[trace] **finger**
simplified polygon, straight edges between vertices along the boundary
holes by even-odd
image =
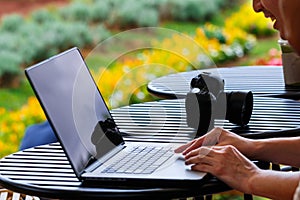
[[[203,157],[207,155],[208,155],[212,148],[213,147],[200,147],[200,148],[190,151],[189,153],[185,155],[185,159],[188,159],[192,157],[197,156],[199,155]]]
[[[199,164],[191,166],[191,170],[196,171],[198,171],[208,173],[212,173],[212,168],[214,168],[210,165],[205,163],[201,164]]]
[[[217,127],[213,129],[207,133],[202,145],[205,146],[212,146],[217,144],[219,140],[221,133],[222,135],[223,129],[221,128]]]
[[[189,152],[201,146],[202,146],[202,145],[204,138],[205,137],[202,137],[198,139],[193,142],[190,146],[185,149],[182,153],[184,155],[188,154]]]
[[[182,152],[183,154],[184,155],[185,155],[190,152],[190,151],[195,149],[201,146],[211,146],[217,144],[219,140],[221,134],[223,130],[222,128],[218,127],[216,127],[203,136],[196,140],[197,141],[193,143]]]
[[[192,157],[186,160],[185,164],[188,165],[197,165],[202,164],[211,165],[211,166],[215,163],[215,159],[213,157],[207,156],[198,155],[193,157]]]
[[[192,141],[179,147],[174,150],[175,153],[181,153],[195,142],[197,141],[195,140]]]
[[[207,162],[211,164],[212,164],[213,154],[213,152],[211,148],[202,148],[197,151],[191,152],[188,157],[184,158],[186,159],[186,163],[187,165],[192,164],[196,164],[200,163]]]

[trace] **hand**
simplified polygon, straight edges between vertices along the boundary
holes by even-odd
[[[260,169],[243,155],[232,145],[227,145],[225,146],[214,146],[210,147],[204,146],[193,150],[188,152],[185,157],[187,165],[192,165],[192,170],[195,170],[210,173],[218,178],[227,184],[231,187],[236,189],[242,192],[249,193],[252,191],[249,185],[251,178],[260,173]]]
[[[239,151],[243,153],[243,154],[251,157],[251,153],[253,153],[253,140],[247,139],[236,134],[219,127],[216,127],[205,135],[177,148],[174,153],[181,153],[184,155],[188,154],[189,152],[198,148],[202,146],[209,146],[218,145],[216,146],[232,145],[236,147]]]

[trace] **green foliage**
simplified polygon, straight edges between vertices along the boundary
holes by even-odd
[[[91,20],[94,22],[101,22],[107,19],[109,15],[111,8],[111,6],[108,1],[98,1],[96,2],[95,2],[91,9]]]
[[[144,1],[128,0],[123,2],[122,1],[121,5],[116,6],[113,13],[110,18],[109,21],[111,25],[118,25],[122,28],[130,27],[145,26],[157,26],[159,21],[159,13],[153,8],[149,6],[146,5]]]
[[[86,22],[90,21],[91,17],[90,7],[92,7],[84,3],[78,2],[74,2],[76,3],[71,4],[68,6],[64,7],[61,9],[60,10],[60,14],[64,20],[69,21],[79,21]]]
[[[93,37],[94,44],[96,44],[106,39],[111,36],[111,33],[101,24],[97,26],[94,26],[91,30],[91,32],[90,32]]]
[[[124,28],[128,28],[144,26],[157,26],[161,20],[172,20],[189,21],[202,22],[213,17],[220,10],[222,6],[227,5],[230,0],[186,0],[185,1],[179,0],[141,0],[137,1],[135,0],[91,0],[84,0],[80,1],[78,0],[60,10],[60,17],[67,20],[76,21],[82,21],[86,23],[91,23],[100,22],[107,20],[109,25],[113,27]]]
[[[195,30],[199,27],[199,23],[193,22],[182,22],[170,21],[163,24],[162,23],[162,27],[174,30],[180,32],[190,35],[191,35],[195,34]]]
[[[18,30],[18,29],[24,22],[24,20],[22,16],[17,14],[10,14],[12,15],[5,16],[2,20],[2,24],[1,29],[5,31],[9,31],[13,32]]]
[[[170,19],[168,20],[195,21],[202,21],[216,14],[225,1],[218,0],[184,0],[138,0],[74,0],[69,5],[57,10],[48,10],[44,9],[33,12],[28,20],[19,15],[15,14],[3,18],[0,30],[0,48],[5,52],[2,54],[9,54],[7,58],[8,65],[2,66],[2,71],[16,72],[16,65],[23,66],[27,66],[47,58],[59,52],[74,46],[81,48],[87,47],[95,45],[110,36],[110,32],[106,28],[101,22],[105,20],[107,24],[119,28],[127,28],[157,26],[161,20]],[[217,32],[211,35],[217,38],[221,44],[226,42],[224,37]],[[238,43],[235,48],[238,53],[240,48]],[[10,54],[16,54],[15,61],[10,60],[14,57]]]
[[[223,195],[214,195],[214,199],[217,200],[241,200],[244,198],[240,195],[225,194],[221,194]]]
[[[55,23],[47,24],[46,24],[42,27],[43,29],[43,34],[40,36],[43,36],[43,43],[44,41],[43,47],[44,45],[45,51],[47,46],[53,47],[59,50],[64,50],[71,47],[76,46],[80,48],[91,45],[93,41],[93,39],[92,35],[89,30],[91,30],[90,29],[87,24],[78,22],[70,22],[68,23],[60,21],[56,21]]]
[[[149,9],[145,9],[138,17],[137,21],[137,25],[140,27],[146,27],[157,26],[159,22],[159,18],[157,10],[156,10],[152,8],[147,8]]]
[[[59,52],[74,46],[81,48],[97,44],[109,36],[109,31],[104,27],[100,25],[92,27],[81,21],[64,21],[57,15],[55,15],[49,11],[45,10],[40,10],[32,13],[30,20],[26,21],[16,14],[10,17],[6,17],[3,21],[0,33],[0,48],[4,53],[11,52],[7,59],[9,64],[1,67],[5,71],[11,70],[11,73],[15,71],[15,65],[19,63],[19,68],[23,65],[27,66],[47,58],[56,54]],[[10,60],[14,57],[10,56],[12,52],[17,55],[14,62]],[[92,35],[96,32],[94,30],[98,31],[96,36]],[[14,66],[11,69],[7,66]],[[5,73],[3,71],[0,76]],[[96,28],[101,26],[101,28]]]
[[[219,42],[219,43],[224,44],[226,43],[226,38],[224,34],[223,34],[221,29],[213,28],[215,29],[210,29],[206,27],[204,27],[203,30],[207,38],[210,39],[216,38]]]
[[[22,61],[22,59],[18,54],[11,51],[0,51],[0,76],[5,75],[19,75],[21,72],[20,66]]]
[[[42,9],[44,10],[40,10],[34,11],[31,15],[31,17],[33,21],[39,24],[49,23],[54,21],[55,20],[55,16],[50,11],[46,10]]]
[[[0,107],[5,108],[8,110],[18,110],[24,105],[27,103],[28,99],[29,96],[33,96],[34,94],[30,86],[28,81],[21,81],[20,87],[16,88],[1,88],[0,93]]]
[[[177,20],[184,21],[199,21],[197,22],[203,21],[212,17],[214,13],[218,11],[219,7],[217,1],[213,0],[208,1],[206,0],[187,0],[183,1],[179,0],[171,0],[169,1],[171,13],[173,18]]]
[[[278,38],[276,37],[270,37],[272,38],[268,38],[260,39],[259,44],[260,45],[256,45],[249,53],[247,59],[241,60],[241,62],[237,64],[240,65],[251,65],[256,64],[257,66],[257,62],[261,59],[266,59],[264,58],[268,57],[268,53],[270,50],[271,49],[275,49],[279,51],[280,51],[280,48],[277,42]]]
[[[20,44],[20,40],[22,40],[23,39],[14,34],[12,34],[8,32],[0,32],[0,47],[1,51],[16,51],[18,48]]]

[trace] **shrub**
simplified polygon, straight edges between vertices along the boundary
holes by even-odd
[[[98,24],[100,25],[96,26],[91,29],[91,33],[93,36],[93,41],[94,41],[93,43],[97,45],[100,42],[106,39],[111,36],[111,34],[102,24]]]
[[[136,27],[140,25],[149,26],[157,26],[159,17],[157,11],[150,7],[147,7],[144,3],[144,1],[127,0],[127,1],[122,2],[121,4],[114,8],[114,10],[110,17],[109,22],[112,25],[116,25],[122,28],[132,27]],[[146,16],[143,15],[146,14]]]
[[[206,1],[208,0],[187,0],[183,1],[179,0],[169,0],[170,9],[172,18],[176,20],[185,21],[193,21],[202,22],[210,18],[216,13],[217,13],[220,7],[218,1],[214,0]]]
[[[76,46],[80,48],[86,47],[92,45],[93,41],[93,36],[92,36],[89,28],[88,25],[81,23],[74,23],[70,24],[66,24],[66,34],[68,34],[68,36],[70,43],[70,47],[72,46]]]
[[[235,6],[241,4],[242,2],[246,2],[245,1],[235,0],[215,0],[222,9],[225,9],[223,8],[228,9],[228,8],[230,9]]]
[[[93,4],[90,13],[91,11],[91,20],[94,22],[101,22],[107,19],[109,15],[112,8],[108,1],[102,1],[102,0],[94,3],[94,6]]]
[[[206,1],[208,0],[190,0],[189,4],[187,5],[188,19],[192,21],[204,21],[209,20],[217,13],[220,8],[216,0]]]
[[[2,20],[2,24],[1,29],[5,31],[14,32],[18,30],[18,29],[25,21],[21,15],[15,14],[10,14],[12,15],[5,16]]]
[[[19,75],[21,72],[20,66],[22,62],[22,58],[17,53],[10,51],[0,51],[0,76],[7,75]]]
[[[89,22],[91,19],[91,14],[89,5],[84,3],[78,2],[76,2],[60,9],[59,12],[63,19],[64,19],[67,21],[76,21]]]
[[[101,29],[101,33],[94,37],[93,34],[95,29],[100,32],[100,28],[92,28],[84,22],[77,21],[75,22],[68,22],[60,21],[54,18],[46,17],[49,13],[42,11],[32,15],[32,21],[28,21],[20,26],[19,26],[17,31],[11,32],[7,30],[13,30],[7,28],[1,31],[0,38],[0,48],[4,51],[16,52],[22,59],[22,64],[28,65],[47,58],[59,52],[71,47],[76,46],[80,48],[90,46],[95,43],[96,44],[102,40],[108,35],[108,31],[103,26]]]
[[[52,36],[51,37],[52,30],[50,29],[44,29],[45,25],[39,24],[39,25],[33,22],[29,23],[27,23],[25,27],[24,25],[17,33],[14,34],[21,39],[19,45],[19,47],[17,51],[18,52],[22,55],[23,60],[26,65],[32,64],[34,62],[40,61],[58,52],[58,48],[56,48],[56,42]]]
[[[31,15],[32,20],[37,23],[39,24],[50,23],[48,22],[53,22],[55,19],[54,15],[49,11],[47,10],[36,10],[38,11],[34,11]]]
[[[17,38],[18,36],[20,40],[19,45],[17,51],[22,57],[23,61],[26,65],[34,63],[32,62],[34,61],[38,61],[44,58],[40,58],[36,55],[39,53],[42,46],[43,41],[41,37],[42,33],[42,28],[36,24],[32,23],[27,23],[27,24],[21,27],[18,32],[14,33]]]
[[[137,26],[142,27],[146,27],[157,26],[159,21],[159,18],[158,13],[155,9],[150,8],[143,10],[143,12],[138,14],[140,14],[137,19]]]
[[[7,51],[5,50],[12,51],[16,51],[20,45],[20,41],[23,39],[19,37],[15,34],[10,33],[12,32],[2,31],[4,32],[0,32],[0,47],[1,51]]]
[[[0,54],[0,87],[17,87],[19,84],[19,76],[21,72],[21,68],[20,67],[22,60],[20,56],[17,53],[8,51],[1,51]]]

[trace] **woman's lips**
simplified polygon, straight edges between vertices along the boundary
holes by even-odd
[[[273,23],[273,28],[279,31],[279,25],[275,16],[270,12],[266,10],[263,11],[263,12],[266,18],[270,18]]]
[[[278,30],[278,24],[276,19],[273,25],[273,28],[277,30]]]

